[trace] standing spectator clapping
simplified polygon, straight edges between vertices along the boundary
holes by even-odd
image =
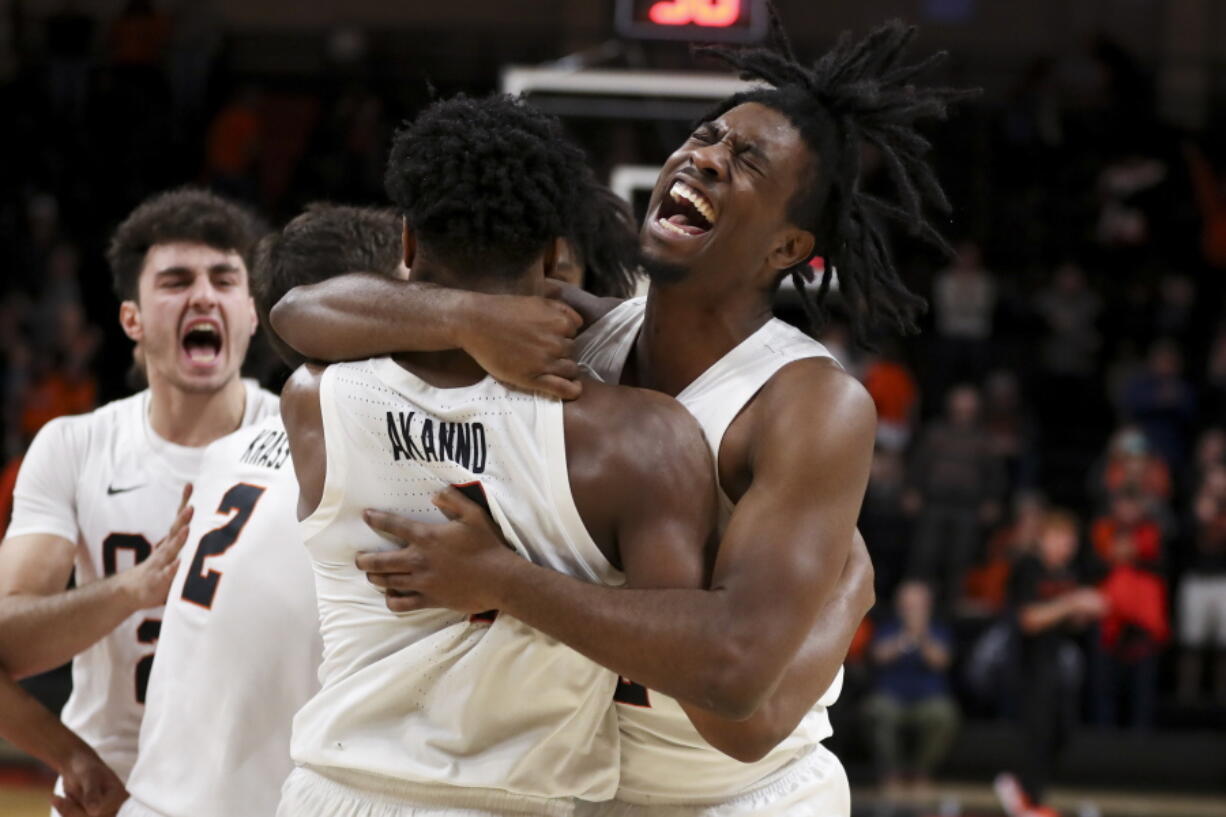
[[[920,789],[928,784],[931,774],[946,754],[956,731],[959,718],[958,709],[950,693],[947,676],[952,657],[952,639],[948,628],[932,620],[932,592],[924,582],[908,581],[899,587],[896,597],[896,616],[879,627],[875,632],[870,652],[877,674],[875,690],[866,701],[864,711],[870,732],[874,758],[881,781],[888,795],[896,793],[907,774]],[[903,737],[909,731],[914,748],[909,754],[903,751]]]

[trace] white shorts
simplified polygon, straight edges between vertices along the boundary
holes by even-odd
[[[681,805],[641,805],[617,801],[598,803],[578,802],[576,817],[750,817],[849,817],[851,812],[849,783],[841,763],[833,753],[820,744],[811,751],[793,761],[766,779],[756,788],[722,803],[693,806]]]
[[[1213,644],[1219,647],[1226,647],[1226,575],[1200,575],[1188,572],[1184,577],[1178,591],[1179,637],[1181,645],[1187,647],[1204,647]]]
[[[305,767],[297,767],[290,773],[283,786],[276,817],[503,817],[507,815],[539,815],[543,817],[572,817],[573,805],[571,799],[548,799],[520,796],[496,790],[453,787],[426,786],[340,770],[329,769],[326,775]]]

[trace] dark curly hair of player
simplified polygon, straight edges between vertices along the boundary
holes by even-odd
[[[576,220],[574,230],[569,237],[584,268],[585,274],[583,288],[596,296],[628,298],[634,291],[634,273],[640,265],[640,249],[637,223],[629,204],[592,176],[584,200],[584,211]]]
[[[583,152],[565,138],[558,120],[507,94],[476,98],[461,95],[431,104],[395,135],[385,178],[386,190],[422,246],[447,264],[481,277],[516,277],[551,238],[576,236],[588,217],[586,194],[590,175]]]
[[[943,51],[911,65],[903,59],[916,30],[894,19],[856,43],[846,31],[832,49],[808,67],[797,60],[772,7],[770,47],[743,49],[709,46],[696,49],[697,54],[715,57],[736,69],[742,78],[769,83],[731,96],[703,119],[710,120],[743,103],[757,102],[777,110],[789,119],[818,159],[812,181],[790,202],[790,216],[796,225],[812,231],[816,239],[814,253],[826,261],[818,291],[810,297],[803,284],[808,260],[790,271],[810,320],[818,327],[824,322],[832,272],[837,272],[839,287],[858,339],[871,327],[886,326],[908,333],[916,331],[916,318],[926,307],[924,300],[909,291],[896,272],[885,224],[891,220],[903,224],[909,232],[948,253],[950,247],[925,216],[925,204],[947,214],[951,208],[925,156],[932,145],[915,129],[917,121],[944,118],[951,103],[975,95],[978,91],[914,85],[914,78],[946,57]],[[881,153],[899,199],[891,202],[868,193],[862,187],[861,160],[863,149],[871,144]]]
[[[244,206],[205,190],[191,187],[184,187],[157,194],[140,204],[117,228],[108,246],[107,257],[112,273],[113,288],[119,300],[137,300],[140,274],[148,250],[155,245],[176,242],[198,243],[224,251],[235,251],[241,256],[247,268],[251,267],[253,251],[257,241],[266,231],[266,227],[258,217]]]
[[[262,238],[255,248],[251,279],[251,287],[260,323],[278,354],[292,368],[305,360],[276,336],[268,316],[272,308],[290,289],[319,282],[354,271],[365,271],[393,277],[400,273],[403,253],[401,216],[389,208],[358,207],[319,202],[309,205],[283,228]]]

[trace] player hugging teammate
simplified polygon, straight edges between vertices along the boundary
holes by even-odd
[[[833,268],[857,325],[911,328],[920,302],[902,286],[886,249],[885,219],[900,219],[932,239],[923,205],[946,206],[914,127],[959,95],[912,84],[921,67],[902,63],[912,31],[891,23],[858,43],[846,38],[811,67],[798,64],[777,29],[777,49],[712,52],[763,85],[718,105],[664,165],[637,245],[557,121],[508,96],[435,102],[395,137],[386,184],[399,213],[315,207],[263,242],[252,263],[253,233],[219,228],[238,208],[206,194],[182,193],[206,227],[184,234],[168,214],[115,258],[125,328],[149,360],[150,391],[44,430],[23,469],[14,527],[0,552],[0,582],[27,634],[46,638],[29,671],[81,652],[67,720],[130,787],[124,815],[552,815],[848,815],[851,802],[840,762],[823,747],[850,637],[872,602],[872,569],[855,526],[868,475],[876,422],[870,398],[817,341],[770,316],[773,295],[786,275],[803,290],[809,259],[822,254],[828,271],[806,308],[819,320]],[[247,275],[270,325],[275,346],[296,366],[276,419],[271,398],[236,375],[256,320]],[[608,281],[640,261],[652,281],[648,297],[619,302],[555,284],[575,258]],[[859,153],[870,142],[889,154],[898,204],[861,192]],[[108,810],[86,806],[72,789],[58,802],[65,817]],[[171,526],[180,487],[196,484],[190,504]],[[160,625],[162,642],[153,673],[143,661]],[[75,555],[80,589],[61,594]],[[136,610],[167,603],[164,625]],[[144,701],[123,698],[149,682]]]

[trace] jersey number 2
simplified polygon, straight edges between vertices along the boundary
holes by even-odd
[[[205,534],[200,540],[182,590],[181,598],[206,609],[210,609],[222,575],[219,571],[205,569],[205,559],[223,554],[235,543],[249,520],[257,502],[266,489],[261,487],[245,483],[237,483],[227,490],[216,511],[222,514],[234,514],[227,523]]]

